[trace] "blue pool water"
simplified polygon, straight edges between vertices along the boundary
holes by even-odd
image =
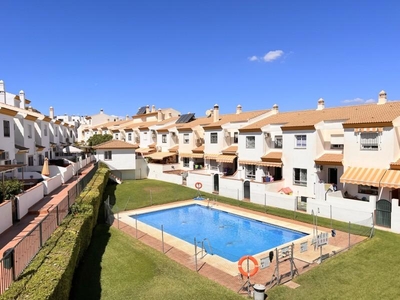
[[[230,261],[235,262],[245,255],[253,255],[295,240],[307,235],[307,234],[262,222],[212,208],[205,207],[201,205],[194,204],[186,206],[179,207],[130,216],[131,218],[136,219],[146,224],[161,230],[162,225],[165,232],[192,244],[194,244],[194,237],[197,242],[205,241],[204,246],[209,254],[216,254]]]

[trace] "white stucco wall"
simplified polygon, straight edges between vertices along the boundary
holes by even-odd
[[[29,208],[35,204],[39,201],[44,197],[44,190],[43,183],[39,183],[35,185],[35,186],[28,190],[24,193],[17,196],[18,200],[18,210],[19,208],[18,215],[19,219],[20,219],[25,216],[28,212]]]
[[[135,153],[134,149],[112,149],[112,159],[110,160],[105,160],[104,157],[104,152],[109,150],[98,149],[96,152],[97,152],[97,159],[103,162],[108,165],[111,170],[132,170],[136,168],[136,162]]]
[[[12,205],[11,201],[4,201],[4,202],[0,204],[0,234],[12,226]]]

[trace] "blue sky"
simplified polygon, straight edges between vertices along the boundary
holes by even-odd
[[[281,111],[317,108],[318,98],[323,97],[327,107],[363,103],[377,100],[379,91],[385,89],[389,100],[400,100],[400,1],[343,0],[327,1],[307,0],[303,1],[291,0],[270,1],[264,0],[117,0],[111,1],[95,0],[1,0],[0,79],[4,80],[7,92],[16,93],[23,89],[35,108],[47,115],[51,105],[57,114],[93,115],[104,109],[105,113],[121,116],[136,114],[138,107],[148,105],[164,108],[173,107],[182,113],[193,112],[200,117],[215,104],[219,104],[221,113],[232,113],[239,103],[245,111],[270,108],[276,103]]]

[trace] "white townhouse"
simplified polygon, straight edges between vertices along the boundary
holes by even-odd
[[[43,165],[45,157],[50,158],[51,147],[50,146],[50,126],[51,118],[47,116],[43,116],[40,118],[36,119],[34,126],[35,128],[35,148],[37,155],[36,159],[38,159],[39,165]]]
[[[178,141],[179,163],[183,170],[203,170],[205,165],[204,162],[204,133],[203,126],[207,125],[213,120],[209,117],[201,117],[182,124],[177,124],[176,128],[178,137]]]
[[[205,166],[214,176],[214,190],[216,193],[219,189],[219,178],[221,175],[228,176],[232,176],[236,179],[240,179],[240,175],[238,172],[238,154],[239,133],[239,129],[247,125],[260,120],[274,113],[270,110],[263,110],[243,112],[240,105],[236,108],[236,113],[220,115],[219,112],[219,107],[216,103],[211,115],[212,121],[207,125],[203,126],[204,132],[204,152]]]
[[[140,170],[137,170],[136,161],[135,150],[135,146],[131,144],[124,141],[118,140],[111,140],[104,143],[97,145],[93,147],[96,151],[96,156],[98,160],[106,164],[114,175],[121,179],[133,179],[140,178],[136,173],[140,172]]]
[[[0,161],[0,165],[11,164],[16,163],[15,158],[15,140],[14,121],[14,117],[17,115],[18,111],[14,110],[8,106],[6,107],[0,103]]]
[[[90,138],[93,133],[89,130],[92,129],[90,128],[97,127],[97,125],[103,124],[109,122],[118,121],[119,117],[113,115],[109,115],[104,113],[103,109],[101,109],[99,113],[89,116],[84,117],[78,129],[77,130],[78,137],[78,141],[84,143]]]

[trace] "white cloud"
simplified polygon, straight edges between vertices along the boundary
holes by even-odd
[[[285,53],[281,50],[273,50],[275,51],[270,51],[266,54],[264,55],[263,60],[266,62],[271,62],[277,59],[283,55]]]
[[[258,57],[253,55],[254,56],[249,57],[248,59],[251,61],[257,61],[260,59]]]
[[[273,50],[275,51],[270,51],[264,55],[265,56],[259,57],[254,55],[248,58],[249,60],[253,62],[254,61],[273,62],[272,61],[276,60],[285,54],[284,51],[280,50]],[[290,52],[289,54],[291,54]]]
[[[377,102],[373,99],[369,99],[365,100],[361,98],[355,98],[353,99],[343,100],[342,103],[350,104],[353,103],[372,103]]]

